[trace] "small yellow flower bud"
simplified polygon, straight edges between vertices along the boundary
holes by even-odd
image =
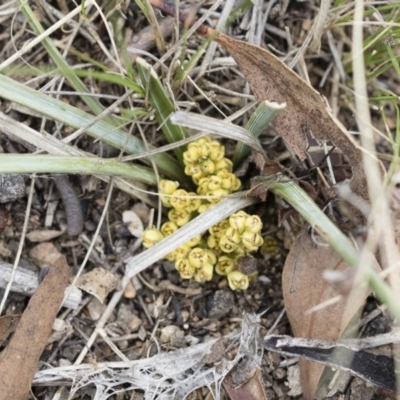
[[[232,290],[245,290],[248,288],[249,284],[249,280],[248,276],[245,275],[239,271],[233,271],[227,274],[227,276],[229,285]]]
[[[213,265],[217,262],[217,258],[215,254],[215,252],[210,249],[205,249],[207,256],[208,262]]]
[[[176,190],[178,189],[179,185],[179,183],[174,181],[161,179],[159,183],[159,193],[162,194],[171,194]]]
[[[221,160],[224,156],[225,150],[224,146],[223,146],[217,141],[213,141],[209,144],[210,150],[210,156],[209,156],[212,161],[217,161]]]
[[[175,256],[175,260],[179,260],[186,257],[190,252],[192,249],[187,243],[184,243],[183,245],[176,248],[173,252]]]
[[[186,259],[180,259],[175,262],[175,267],[178,271],[179,272],[182,279],[192,279],[196,271],[194,267],[190,265],[189,261]]]
[[[234,270],[236,262],[234,259],[229,256],[225,255],[218,257],[218,261],[215,267],[215,271],[220,275],[226,275],[232,271]]]
[[[200,195],[205,196],[208,191],[209,190],[208,185],[210,181],[210,178],[208,177],[201,177],[198,183],[197,193]]]
[[[242,235],[241,240],[242,238],[242,243],[247,250],[250,251],[254,251],[258,249],[263,243],[263,239],[262,238],[259,234],[247,231],[245,231]]]
[[[157,243],[164,239],[164,235],[157,229],[155,228],[151,228],[146,230],[142,233],[143,245],[144,247],[149,248],[153,246]]]
[[[198,150],[198,147],[193,145],[193,143],[191,143],[188,147],[187,152],[186,150],[183,154],[183,157],[186,162],[193,163],[198,162],[199,158],[200,160],[201,155]]]
[[[164,257],[170,261],[177,260],[185,258],[189,253],[191,251],[191,247],[187,244],[183,244],[170,253],[169,253]]]
[[[201,138],[197,141],[201,144],[207,143],[211,143],[211,138],[209,136],[205,136]]]
[[[204,174],[203,173],[199,164],[195,164],[192,163],[188,164],[187,164],[184,171],[186,175],[191,176],[200,174]]]
[[[211,235],[207,238],[207,245],[210,249],[214,249],[218,247],[218,240],[215,236]]]
[[[210,153],[210,149],[208,145],[208,143],[201,143],[199,146],[199,153],[201,154],[201,158],[204,159],[209,158]]]
[[[198,212],[199,214],[203,213],[213,206],[214,205],[209,203],[205,203],[203,204],[199,207]]]
[[[162,203],[166,208],[170,208],[172,207],[170,203],[170,198],[169,196],[161,195],[160,194],[160,198]]]
[[[214,191],[220,189],[222,186],[223,181],[222,180],[219,176],[213,175],[213,177],[212,175],[207,183],[208,191]]]
[[[164,236],[169,236],[178,230],[178,226],[173,222],[172,221],[168,221],[161,226],[161,231]]]
[[[200,165],[201,170],[203,173],[204,174],[209,175],[213,174],[215,169],[215,165],[214,162],[209,159],[205,159]]]
[[[235,180],[232,187],[232,191],[234,192],[240,189],[240,188],[242,184],[240,180],[241,179],[238,179],[235,175]]]
[[[176,251],[171,251],[173,252],[168,253],[164,258],[169,261],[176,261],[175,252]]]
[[[258,233],[261,231],[262,227],[262,222],[259,216],[255,215],[251,215],[247,217],[245,221],[245,230],[249,232]]]
[[[209,229],[209,233],[214,236],[218,238],[222,236],[222,234],[224,234],[226,230],[229,226],[229,222],[228,219],[224,219],[215,225],[210,228]]]
[[[196,247],[190,251],[189,256],[188,254],[188,259],[190,263],[194,268],[199,269],[197,268],[202,268],[208,260],[207,258],[207,254],[205,250],[199,247]]]
[[[237,213],[233,214],[229,217],[229,225],[240,233],[242,233],[245,229],[245,221],[248,215],[248,214],[243,211],[238,211]]]
[[[200,180],[201,180],[204,176],[203,172],[198,172],[200,173],[192,174],[192,179],[196,186],[197,185],[198,185]]]
[[[220,171],[225,170],[231,172],[233,167],[233,165],[232,161],[226,158],[222,158],[221,160],[215,162],[215,171]]]
[[[213,204],[217,204],[219,202],[229,194],[230,193],[226,190],[221,188],[213,191],[209,191],[206,195],[211,197],[207,199],[209,200],[208,201]]]
[[[235,229],[231,227],[228,227],[225,233],[225,235],[229,241],[230,242],[237,245],[241,242],[241,238],[238,231]]]
[[[226,253],[230,253],[237,249],[238,246],[230,241],[225,235],[222,235],[219,241],[219,247],[222,251]]]
[[[179,227],[180,227],[184,225],[190,221],[190,213],[185,210],[180,210],[172,209],[168,214],[169,219],[173,222]]]
[[[202,201],[201,200],[195,192],[189,192],[188,195],[189,195],[188,200],[188,204],[186,208],[187,211],[192,212],[197,211],[200,206]]]
[[[170,199],[170,195],[175,191],[176,191],[179,186],[179,184],[180,183],[169,180],[165,180],[161,179],[159,183],[159,191],[161,200],[164,206],[170,208],[171,206]],[[162,196],[163,194],[169,196]]]
[[[223,170],[218,172],[217,175],[219,177],[221,184],[220,182],[220,187],[222,187],[222,188],[230,191],[234,191],[232,189],[237,178],[236,177],[233,173],[226,171]]]
[[[212,279],[213,275],[213,267],[211,264],[207,263],[205,265],[196,271],[194,278],[197,282],[201,283],[205,281],[209,281]]]
[[[189,195],[188,195],[187,191],[182,189],[178,189],[172,193],[172,197],[170,199],[170,203],[172,207],[178,210],[181,210],[187,208],[190,203]]]
[[[201,241],[201,235],[198,235],[196,236],[192,239],[189,241],[185,243],[192,248],[198,245]]]

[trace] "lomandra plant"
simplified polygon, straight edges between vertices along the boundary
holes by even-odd
[[[168,214],[169,220],[163,224],[159,230],[155,228],[148,229],[142,234],[144,247],[149,248],[175,232],[181,227],[185,225],[197,215],[201,214],[209,209],[223,198],[239,190],[241,186],[241,182],[232,172],[233,163],[224,156],[225,149],[220,142],[206,136],[189,144],[187,149],[183,154],[186,174],[190,176],[197,187],[196,192],[188,192],[183,189],[179,189],[179,183],[168,180],[161,180],[159,186],[159,193],[164,206],[171,209]],[[264,243],[261,235],[262,223],[260,218],[256,215],[249,215],[243,211],[239,211],[208,229],[207,234],[198,235],[166,255],[166,259],[175,263],[175,267],[183,279],[194,279],[201,283],[212,279],[214,271],[227,277],[231,289],[247,289],[250,280],[255,278],[256,272],[248,276],[236,268],[239,259],[257,250]]]

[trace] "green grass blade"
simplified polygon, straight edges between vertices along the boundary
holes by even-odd
[[[152,107],[155,111],[156,118],[168,142],[174,143],[190,136],[185,128],[172,124],[169,118],[171,114],[175,111],[174,107],[163,87],[161,82],[152,67],[144,60],[140,58],[137,58],[137,67],[142,84],[148,91],[148,99]],[[176,156],[182,163],[183,153],[185,150],[185,145],[174,150]]]
[[[251,116],[245,128],[248,131],[256,138],[263,132],[264,132],[269,123],[277,116],[282,109],[286,107],[285,103],[280,104],[272,102],[266,100],[259,105],[255,111]],[[250,152],[251,150],[250,148],[241,142],[238,142],[235,151],[234,155],[233,160],[234,167],[237,167]]]
[[[176,91],[182,84],[193,68],[197,65],[199,60],[204,53],[207,47],[212,40],[212,38],[209,38],[201,44],[195,52],[190,58],[187,62],[182,63],[177,69],[177,71],[174,77],[174,82],[173,87]]]
[[[127,89],[129,89],[135,92],[140,96],[143,97],[144,93],[143,88],[129,78],[111,71],[94,71],[83,69],[73,69],[76,76],[86,78],[96,79],[106,83],[115,84]],[[52,76],[56,76],[61,74],[59,69],[46,66],[37,66],[33,67],[27,66],[19,66],[15,68],[11,67],[3,68],[2,73],[7,76],[15,78],[20,77],[26,78],[27,77],[39,76],[41,74],[49,74]]]
[[[51,155],[13,154],[2,154],[0,157],[0,174],[26,174],[39,173],[68,174],[101,175],[122,177],[148,184],[156,185],[157,181],[152,170],[126,163],[105,159],[101,159],[92,157]]]
[[[178,111],[171,116],[171,122],[178,125],[206,132],[246,143],[249,146],[262,154],[265,153],[257,138],[253,136],[245,129],[237,125],[200,114],[182,111]]]
[[[93,116],[85,112],[21,84],[5,76],[0,75],[0,93],[3,98],[29,108],[41,114],[49,117],[55,120],[77,129],[90,125],[93,119]],[[118,129],[104,121],[100,119],[84,132],[95,138],[99,139],[118,149],[123,149],[130,154],[138,154],[148,151],[147,147],[141,141],[122,130]],[[165,154],[152,155],[152,158],[163,174],[172,179],[184,182],[188,179],[178,162],[172,156]]]

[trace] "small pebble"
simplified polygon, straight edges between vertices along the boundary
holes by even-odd
[[[273,377],[277,380],[281,380],[286,378],[286,370],[285,370],[282,368],[277,368],[273,373]]]
[[[234,302],[234,296],[231,290],[217,290],[207,302],[208,314],[208,318],[214,318],[219,319],[228,314],[233,306]]]

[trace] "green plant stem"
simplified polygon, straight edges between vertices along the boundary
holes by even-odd
[[[122,177],[148,184],[155,185],[157,184],[153,171],[147,168],[137,166],[112,160],[102,159],[91,157],[50,155],[12,154],[2,154],[0,157],[0,173],[9,174],[26,174],[39,173],[70,174],[101,175]]]
[[[282,198],[300,213],[301,215],[321,236],[343,259],[348,265],[355,268],[359,265],[360,254],[355,248],[349,238],[345,236],[335,224],[324,214],[310,197],[298,185],[291,181],[273,181],[274,177],[259,177],[255,179],[257,184],[265,184],[267,189]],[[369,268],[367,271],[367,280],[370,286],[380,301],[387,305],[390,311],[395,318],[400,322],[400,305],[396,301],[396,296],[394,296],[390,288],[379,275],[377,272]]]
[[[245,128],[248,131],[255,137],[258,138],[262,132],[264,132],[269,123],[272,122],[282,109],[286,107],[286,103],[280,104],[266,100],[259,104],[256,110],[251,116]],[[233,157],[233,161],[234,167],[237,167],[250,152],[252,150],[247,146],[241,142],[238,142],[236,146],[235,152]]]
[[[137,57],[136,64],[142,84],[148,91],[148,100],[155,112],[155,115],[158,122],[165,137],[169,143],[173,143],[189,137],[187,130],[183,127],[172,124],[170,118],[171,114],[176,110],[164,88],[159,78],[152,67],[144,60]],[[186,149],[186,146],[182,146],[174,149],[174,153],[182,165],[183,153]]]
[[[116,128],[102,120],[97,121],[92,125],[93,116],[79,109],[35,90],[19,83],[10,78],[0,74],[0,92],[2,97],[8,100],[24,106],[50,118],[78,129],[89,125],[85,133],[110,145],[115,148],[122,149],[130,154],[139,154],[148,151],[144,143],[121,129]],[[185,182],[189,179],[184,173],[177,160],[167,154],[155,154],[152,158],[162,173],[171,179],[175,179],[181,182]],[[150,145],[148,149],[153,149]]]

